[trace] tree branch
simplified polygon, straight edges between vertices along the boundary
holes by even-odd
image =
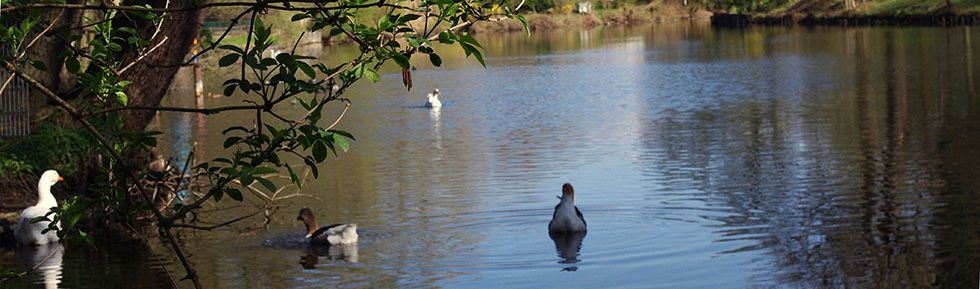
[[[199,226],[187,224],[173,224],[173,227],[178,228],[186,228],[199,230],[210,231],[217,228],[224,227],[256,215],[261,212],[261,210],[253,213],[230,220],[219,224],[208,226]]]
[[[229,111],[242,110],[260,110],[266,107],[263,105],[241,105],[237,106],[229,106],[213,108],[199,108],[175,107],[141,106],[123,106],[106,108],[80,115],[83,117],[88,117],[116,111],[136,110],[151,111],[160,111],[183,112],[196,113],[208,115]]]
[[[270,4],[299,3],[321,3],[324,1],[318,0],[271,0],[263,2],[217,2],[207,3],[195,6],[180,8],[151,8],[139,6],[113,5],[71,4],[47,3],[36,3],[11,6],[0,9],[1,13],[8,13],[22,10],[35,9],[62,9],[85,10],[109,10],[164,13],[189,12],[207,8],[220,7],[248,7],[289,11],[332,10],[378,7],[389,7],[412,10],[405,6],[393,4],[387,4],[384,0],[380,1],[358,4],[352,4],[332,6],[304,7],[292,7],[269,5]]]
[[[22,79],[40,92],[64,110],[74,119],[82,124],[110,154],[118,163],[125,164],[125,160],[115,149],[116,146],[98,131],[91,123],[81,116],[75,108],[38,81],[25,74],[14,65],[6,61],[2,61],[5,68],[13,74]],[[197,276],[176,240],[172,235],[169,230],[173,223],[166,218],[153,204],[142,184],[135,182],[140,195],[151,208],[153,213],[161,227],[161,234],[167,239],[178,258],[183,265],[187,273],[186,279],[191,280],[195,287],[199,289],[202,288]],[[128,170],[124,167],[122,171],[125,171],[129,179],[138,180],[132,170]]]

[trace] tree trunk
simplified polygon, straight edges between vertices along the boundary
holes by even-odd
[[[203,10],[198,10],[169,14],[164,21],[158,39],[168,38],[167,42],[162,45],[140,62],[123,74],[123,78],[133,82],[127,89],[130,105],[143,106],[157,106],[165,95],[175,75],[180,67],[172,65],[182,62],[191,50],[194,38],[198,35],[203,23],[205,14]],[[155,115],[154,111],[128,111],[126,115],[127,121],[125,128],[131,131],[139,131],[144,129]],[[126,4],[150,4],[156,7],[162,7],[169,1],[172,8],[193,7],[197,1],[183,1],[151,0],[149,1],[126,1]],[[152,25],[147,25],[142,32],[146,35],[152,35],[153,29]],[[138,56],[130,52],[124,59],[127,64]]]
[[[121,77],[132,82],[126,89],[129,104],[141,106],[157,106],[165,95],[175,75],[180,67],[175,65],[182,62],[191,50],[193,41],[201,29],[205,14],[203,10],[168,13],[164,19],[160,32],[153,40],[153,45],[166,38],[166,42],[149,54],[137,64],[125,71]],[[59,20],[46,37],[42,37],[31,49],[28,57],[47,63],[47,71],[38,71],[32,68],[28,68],[29,73],[43,84],[77,106],[82,107],[87,103],[98,101],[94,96],[80,96],[81,88],[74,77],[69,75],[60,59],[63,52],[69,49],[63,39],[55,36],[54,32],[66,35],[84,35],[88,33],[77,29],[81,26],[82,10],[66,9]],[[73,126],[77,123],[66,115],[60,114],[58,108],[47,100],[45,96],[35,93],[31,98],[32,121],[37,125],[39,120],[46,120],[64,126]],[[134,15],[124,15],[120,13],[113,21],[115,27],[129,26],[139,27],[144,38],[149,38],[155,31],[154,25]],[[131,131],[142,131],[154,116],[154,111],[127,111],[124,116],[127,120],[125,128]],[[148,4],[161,9],[170,1],[170,8],[194,7],[197,1],[139,0],[127,0],[123,5],[141,5]],[[118,57],[126,65],[139,57],[139,50],[126,43],[119,42],[124,48]],[[48,17],[54,18],[61,11],[53,10]],[[78,4],[85,1],[74,0],[66,2]]]
[[[52,22],[56,21],[46,36],[39,38],[37,42],[26,51],[25,58],[42,61],[47,66],[45,71],[41,71],[29,66],[24,68],[29,76],[37,80],[53,91],[61,94],[74,87],[75,80],[64,68],[64,62],[62,56],[68,44],[62,39],[53,35],[67,35],[76,34],[77,27],[81,25],[83,10],[67,10],[53,10],[45,13],[38,29],[42,29]],[[30,110],[32,114],[31,120],[42,119],[56,109],[48,103],[48,98],[40,93],[32,93],[30,100]],[[80,4],[82,0],[68,0],[66,4]],[[28,42],[37,35],[27,35]]]

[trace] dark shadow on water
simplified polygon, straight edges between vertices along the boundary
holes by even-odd
[[[562,268],[562,271],[577,271],[578,267],[574,265],[580,261],[578,258],[582,243],[587,233],[585,232],[573,232],[571,233],[549,233],[549,234],[555,245],[555,247],[559,257],[563,259],[557,263],[568,265]]]

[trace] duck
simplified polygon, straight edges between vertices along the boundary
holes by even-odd
[[[549,233],[562,233],[587,232],[587,227],[586,222],[582,213],[575,205],[575,195],[573,186],[569,183],[565,183],[562,187],[563,196],[557,197],[561,200],[555,207],[552,219],[549,224]]]
[[[161,154],[154,149],[151,153],[151,157],[152,161],[147,165],[148,171],[148,178],[155,180],[162,180],[166,175],[166,174],[172,170],[172,168],[167,160],[163,158]]]
[[[441,101],[437,98],[440,94],[440,90],[437,88],[427,95],[427,100],[425,104],[425,107],[434,108],[438,108],[442,107]]]
[[[23,210],[20,215],[18,225],[14,233],[15,237],[20,244],[27,245],[42,245],[50,243],[57,243],[60,239],[55,231],[41,232],[49,227],[50,221],[39,221],[35,223],[30,223],[34,218],[46,216],[52,207],[58,207],[58,202],[51,192],[51,187],[57,183],[64,180],[56,170],[47,170],[40,177],[37,188],[38,194],[38,200],[36,204]],[[56,225],[60,228],[60,222]]]
[[[299,213],[297,219],[303,222],[306,228],[306,238],[310,245],[320,246],[323,245],[329,246],[336,245],[343,245],[356,244],[358,240],[357,228],[357,224],[353,223],[343,224],[335,224],[319,227],[312,211],[308,208],[302,208]]]

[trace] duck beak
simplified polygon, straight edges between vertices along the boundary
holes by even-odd
[[[64,181],[63,177],[59,176],[58,175],[57,181],[62,182],[60,181]]]

